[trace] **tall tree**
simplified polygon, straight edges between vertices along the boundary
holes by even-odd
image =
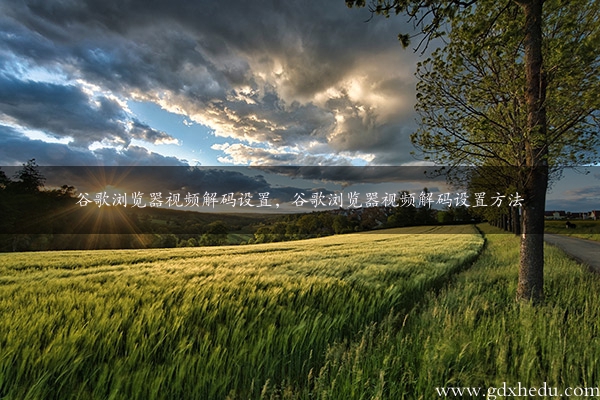
[[[24,192],[30,193],[34,193],[39,191],[43,187],[45,182],[45,178],[42,174],[39,167],[36,163],[35,159],[30,159],[27,163],[23,164],[23,167],[16,173],[15,177],[18,181],[14,183],[18,189]]]
[[[10,179],[6,176],[5,172],[0,169],[0,190],[6,188],[6,186],[10,183]]]
[[[523,197],[519,277],[517,299],[537,302],[543,299],[543,238],[545,199],[551,171],[564,165],[565,161],[584,162],[596,156],[590,149],[597,145],[597,131],[589,128],[598,122],[598,31],[598,5],[596,1],[513,0],[497,3],[487,0],[460,1],[374,0],[369,5],[373,12],[388,16],[392,13],[409,15],[424,35],[421,44],[441,36],[444,29],[449,29],[446,45],[420,66],[418,108],[423,118],[422,128],[413,138],[413,142],[436,161],[459,165],[516,166],[515,186]],[[365,0],[345,0],[348,5],[365,6]],[[408,45],[408,36],[400,35],[403,44]]]

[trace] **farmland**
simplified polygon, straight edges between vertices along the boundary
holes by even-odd
[[[472,227],[414,228],[398,232],[347,235],[293,242],[246,246],[153,250],[43,252],[0,255],[0,348],[0,396],[11,399],[126,398],[255,398],[302,390],[324,365],[328,350],[343,343],[353,343],[371,325],[387,318],[392,310],[408,309],[428,289],[444,282],[449,275],[475,259],[484,241]],[[425,229],[435,231],[424,235],[413,235]]]
[[[439,397],[435,387],[480,387],[483,394],[488,387],[516,386],[519,381],[524,387],[539,387],[546,383],[560,394],[567,388],[589,388],[597,394],[572,398],[600,398],[600,352],[600,278],[569,258],[557,248],[546,246],[545,259],[545,303],[536,307],[515,302],[518,268],[519,238],[494,228],[483,226],[487,246],[472,267],[452,277],[450,283],[438,291],[430,291],[407,313],[399,313],[365,331],[360,339],[349,345],[329,350],[325,368],[321,371],[316,387],[330,399],[347,398],[426,399]]]
[[[486,243],[474,226],[447,227],[413,228],[327,237],[302,241],[243,246],[113,251],[79,251],[0,254],[0,397],[8,399],[160,399],[183,398],[208,399],[369,399],[434,398],[438,386],[483,386],[521,383],[532,386],[595,386],[599,380],[600,280],[550,246],[546,252],[546,303],[537,307],[515,303],[519,239],[483,225]]]
[[[545,232],[565,235],[589,240],[600,241],[600,221],[588,220],[573,220],[572,223],[575,223],[576,228],[572,229],[568,229],[564,220],[562,221],[547,220],[545,224]]]

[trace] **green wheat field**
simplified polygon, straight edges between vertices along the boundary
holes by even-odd
[[[0,254],[0,399],[427,399],[436,398],[435,386],[499,386],[503,383],[559,386],[598,386],[600,379],[600,280],[554,248],[546,248],[546,303],[538,307],[515,303],[519,240],[485,225],[478,228],[471,226],[405,228],[374,233],[351,234],[292,242],[222,247],[111,251],[73,251]]]

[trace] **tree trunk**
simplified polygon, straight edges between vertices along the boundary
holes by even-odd
[[[547,168],[545,174],[543,168],[539,170],[536,168],[530,175],[531,182],[526,185],[526,195],[529,199],[523,208],[521,230],[520,263],[517,293],[517,299],[538,303],[543,301],[544,245],[544,212],[547,183]]]
[[[526,152],[526,170],[522,172],[523,195],[525,199],[523,207],[520,254],[520,263],[517,293],[517,299],[538,303],[543,301],[544,242],[543,237],[545,202],[548,183],[548,171],[546,135],[547,127],[545,103],[546,91],[546,81],[543,68],[542,45],[542,12],[543,0],[517,1],[522,7],[525,14],[525,38],[524,42],[526,75],[526,96],[528,119],[528,130],[523,138]]]
[[[512,207],[511,211],[513,222],[513,230],[512,232],[516,235],[520,235],[521,231],[520,226],[521,228],[521,224],[519,211],[519,207]]]

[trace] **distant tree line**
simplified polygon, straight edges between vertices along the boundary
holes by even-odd
[[[387,206],[341,209],[308,213],[279,215],[203,213],[156,208],[139,208],[111,207],[104,212],[93,204],[83,207],[77,205],[77,189],[67,184],[55,189],[45,188],[45,178],[33,158],[27,162],[12,178],[0,171],[0,251],[29,251],[81,249],[141,248],[190,247],[287,241],[387,228],[421,225],[464,223],[471,222],[474,217],[466,207],[449,207],[443,210],[436,210],[426,206]],[[398,198],[408,195],[407,191],[398,192]]]
[[[323,211],[306,214],[295,214],[283,216],[276,220],[258,227],[254,235],[254,243],[275,242],[310,238],[379,229],[425,225],[468,223],[478,218],[471,215],[466,207],[449,207],[443,210],[436,210],[427,205],[419,205],[417,200],[415,205],[384,206],[352,209],[342,209]],[[410,193],[406,191],[401,191],[396,198],[401,198]],[[424,193],[429,193],[426,187]]]
[[[46,180],[35,160],[31,158],[12,178],[0,169],[0,251],[29,251],[79,249],[138,248],[219,245],[231,243],[228,236],[230,232],[240,232],[251,238],[256,223],[268,219],[268,215],[227,215],[152,208],[140,209],[120,208],[115,212],[102,213],[98,208],[91,205],[84,207],[77,205],[77,191],[75,187],[67,185],[51,189],[45,187]],[[242,239],[233,243],[242,243]]]
[[[17,251],[35,249],[41,249],[47,247],[49,241],[47,236],[42,237],[44,232],[51,232],[60,229],[58,218],[54,219],[51,217],[58,214],[68,204],[72,204],[72,198],[75,194],[75,187],[64,185],[58,189],[44,190],[45,179],[34,159],[30,159],[11,179],[0,169],[0,230],[2,234],[0,240],[0,251]]]

